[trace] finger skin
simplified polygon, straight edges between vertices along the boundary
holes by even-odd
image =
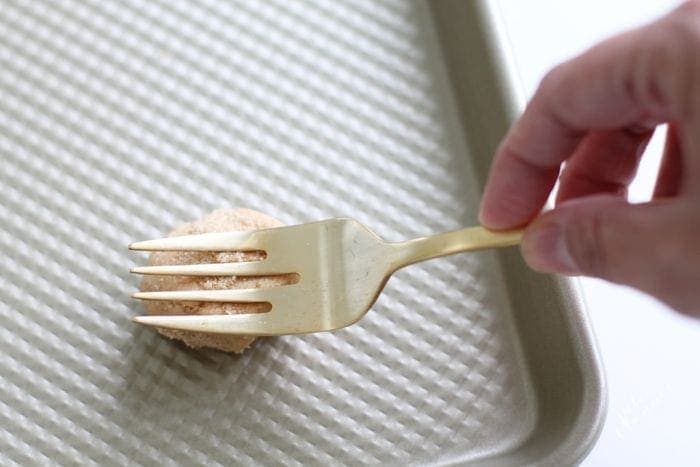
[[[663,121],[683,121],[688,129],[699,129],[700,83],[700,2],[691,2],[654,23],[623,34],[608,40],[576,58],[557,67],[545,77],[530,103],[497,150],[481,204],[480,219],[483,224],[493,229],[504,229],[526,224],[538,214],[554,184],[561,163],[572,155],[583,137],[591,130],[611,130],[637,126],[652,127]],[[695,135],[690,135],[694,140],[685,144],[689,148],[700,146]]]
[[[700,295],[697,290],[700,283],[700,212],[693,200],[658,200],[633,206],[619,196],[599,195],[580,198],[563,203],[560,207],[541,216],[526,229],[521,246],[524,258],[535,269],[544,272],[592,276],[635,287],[659,298],[679,311],[700,316]]]
[[[628,187],[635,175],[642,155],[652,134],[652,131],[609,130],[592,132],[584,138],[568,161],[560,177],[560,185],[557,195],[557,204],[574,198],[596,194],[606,193],[626,196]]]

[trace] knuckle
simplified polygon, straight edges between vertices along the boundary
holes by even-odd
[[[540,82],[538,89],[539,91],[543,90],[552,89],[556,88],[561,80],[561,76],[563,75],[563,71],[565,64],[561,63],[555,66],[548,71],[543,77]]]
[[[668,30],[670,39],[674,41],[674,44],[680,46],[684,52],[693,52],[697,53],[697,48],[700,44],[700,0],[686,3],[677,9],[675,13],[671,15],[668,24]]]
[[[657,244],[650,261],[654,266],[654,272],[647,282],[642,284],[642,288],[663,300],[679,311],[687,311],[688,297],[697,297],[694,286],[689,283],[689,275],[693,275],[688,269],[688,264],[696,264],[691,257],[692,247],[678,237],[664,239]],[[696,304],[700,303],[697,299]]]
[[[687,0],[677,8],[675,12],[680,15],[695,15],[696,19],[700,16],[700,0]]]
[[[655,248],[656,263],[659,265],[660,279],[665,280],[670,280],[675,282],[682,279],[683,274],[688,271],[688,264],[699,264],[700,256],[700,252],[697,246],[697,239],[700,238],[700,231],[694,227],[692,223],[687,223],[674,229],[674,234],[661,238]]]
[[[604,231],[605,227],[604,220],[599,211],[592,213],[584,218],[575,218],[568,227],[566,236],[568,245],[568,249],[574,261],[582,273],[586,275],[604,278],[611,278],[609,266],[609,249]]]
[[[640,52],[641,83],[650,85],[652,89],[642,86],[642,91],[647,91],[653,103],[657,104],[662,101],[676,114],[676,118],[682,118],[689,110],[689,96],[698,91],[700,84],[700,17],[700,0],[696,0],[682,5],[654,27],[649,39]]]

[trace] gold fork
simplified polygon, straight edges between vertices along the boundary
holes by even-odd
[[[131,272],[141,274],[219,276],[259,276],[296,273],[299,279],[295,284],[266,288],[222,290],[201,290],[138,292],[132,297],[147,300],[166,300],[253,303],[268,303],[271,307],[268,312],[224,315],[139,316],[134,318],[135,322],[158,327],[194,331],[251,335],[275,335],[308,333],[334,330],[353,324],[363,317],[375,301],[390,276],[398,269],[417,262],[451,254],[488,248],[510,246],[520,242],[522,231],[494,232],[481,227],[473,227],[397,243],[387,243],[354,219],[337,218],[318,222],[262,230],[215,233],[174,237],[133,243],[128,247],[133,250],[162,251],[264,251],[266,256],[259,261],[224,263],[136,267]]]

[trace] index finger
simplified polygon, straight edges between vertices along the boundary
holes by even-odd
[[[686,88],[678,80],[692,77],[678,77],[687,67],[679,67],[678,58],[687,47],[687,35],[677,33],[684,25],[676,18],[677,10],[661,20],[612,38],[552,70],[544,79],[521,117],[512,128],[497,150],[481,204],[480,220],[485,226],[496,229],[506,229],[526,224],[539,213],[556,181],[561,163],[568,158],[588,131],[639,126],[652,126],[660,122],[679,118],[681,101],[678,90]]]

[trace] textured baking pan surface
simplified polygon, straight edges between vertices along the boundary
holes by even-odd
[[[521,305],[555,315],[561,307],[555,284],[543,283],[548,299],[512,288],[509,264],[492,252],[457,256],[413,266],[394,275],[369,315],[356,325],[335,333],[262,339],[242,356],[190,349],[129,322],[143,308],[128,296],[139,284],[127,269],[145,258],[126,249],[130,241],[159,237],[174,226],[219,207],[236,206],[255,208],[290,224],[338,216],[354,217],[388,240],[400,240],[474,224],[482,174],[475,167],[477,133],[465,131],[434,15],[427,4],[395,0],[234,2],[223,0],[59,0],[3,0],[0,6],[0,314],[0,464],[208,464],[399,464],[484,460],[526,448],[535,461],[557,447],[533,446],[543,420],[560,415],[545,415],[547,383],[535,369],[550,364],[534,346],[536,332],[522,329]],[[573,402],[561,401],[564,428],[573,430],[587,405],[575,398],[583,392],[588,347],[561,317],[560,353],[563,385]],[[467,16],[463,27],[474,29],[476,20]]]

